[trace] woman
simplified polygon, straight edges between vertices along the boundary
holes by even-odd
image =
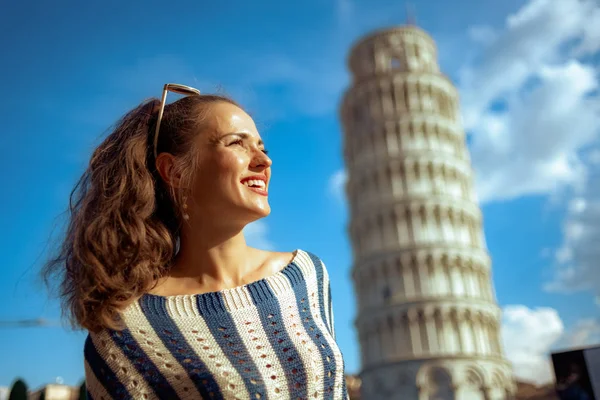
[[[313,255],[298,249],[294,253],[264,251],[248,247],[243,237],[244,226],[269,214],[268,191],[272,163],[252,119],[233,101],[225,97],[201,94],[194,88],[173,84],[165,85],[162,100],[146,101],[123,117],[114,130],[94,152],[88,168],[72,194],[70,223],[59,255],[46,266],[46,276],[61,273],[61,296],[74,325],[90,331],[84,347],[87,394],[92,399],[126,398],[145,399],[339,399],[346,398],[343,358],[335,342],[328,275],[322,262]],[[165,107],[166,91],[174,91],[188,95]]]

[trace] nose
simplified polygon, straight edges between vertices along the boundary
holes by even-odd
[[[272,161],[270,157],[262,150],[257,148],[254,151],[250,166],[252,168],[259,168],[264,169],[268,168],[272,165]]]

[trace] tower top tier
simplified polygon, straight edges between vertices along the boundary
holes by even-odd
[[[349,67],[355,81],[373,78],[379,75],[387,75],[397,73],[417,72],[438,73],[439,69],[437,58],[437,48],[432,38],[423,30],[415,26],[401,26],[377,31],[365,37],[355,44],[350,53],[348,61]]]

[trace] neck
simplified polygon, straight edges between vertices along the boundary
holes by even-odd
[[[182,231],[180,242],[180,249],[170,273],[171,278],[193,278],[195,281],[212,285],[237,286],[242,282],[243,278],[253,266],[251,262],[253,257],[250,257],[251,248],[247,246],[242,229],[238,228],[225,228],[201,224],[204,226],[185,227]]]

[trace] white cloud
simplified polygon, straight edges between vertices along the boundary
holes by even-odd
[[[600,343],[600,323],[599,319],[589,318],[578,321],[576,325],[570,330],[566,336],[565,341],[566,347],[573,348],[581,347],[598,344]]]
[[[511,305],[505,307],[503,311],[502,328],[502,336],[506,357],[512,362],[514,374],[518,380],[540,384],[550,383],[553,378],[553,371],[549,354],[552,348],[558,341],[564,333],[564,325],[556,310],[549,308],[542,308],[530,309],[522,305]]]
[[[502,327],[502,338],[506,357],[513,365],[514,374],[517,380],[533,383],[539,385],[550,383],[554,378],[550,354],[555,351],[592,345],[600,342],[600,320],[593,318],[581,319],[567,331],[556,309],[543,307],[532,309],[522,305],[510,305],[503,308]]]
[[[8,399],[10,390],[8,387],[0,387],[0,400],[4,400]]]
[[[584,211],[586,206],[586,202],[585,199],[581,198],[575,198],[571,200],[569,204],[569,208],[568,208],[571,213],[578,214]]]
[[[268,228],[265,222],[261,220],[258,220],[248,225],[244,228],[244,232],[247,244],[254,247],[265,250],[273,250],[275,246],[267,237],[268,232]]]
[[[568,261],[572,259],[572,254],[571,249],[563,247],[562,247],[557,250],[555,255],[556,259],[559,263],[563,263]]]
[[[329,181],[329,185],[328,189],[330,194],[337,200],[341,201],[345,201],[345,186],[347,182],[347,175],[346,170],[342,169],[337,171],[330,177]]]
[[[544,286],[547,291],[567,293],[584,290],[591,290],[596,297],[600,297],[600,269],[598,265],[600,258],[600,214],[600,171],[592,171],[588,176],[584,189],[578,192],[569,205],[567,217],[563,225],[563,243],[556,252],[555,257],[556,263],[553,280]]]
[[[600,6],[591,0],[531,0],[516,13],[508,17],[503,30],[496,32],[489,28],[479,26],[471,28],[470,36],[479,43],[484,43],[484,51],[478,63],[462,68],[460,89],[465,128],[472,133],[472,152],[479,196],[482,201],[503,200],[531,194],[549,194],[567,187],[581,185],[586,168],[579,155],[580,151],[596,139],[600,122],[600,108],[597,98],[590,98],[590,94],[599,88],[597,71],[577,57],[598,51],[600,44],[592,40],[600,29],[584,28],[589,25],[600,26]]]
[[[589,11],[588,21],[592,22],[581,27],[584,32],[582,36],[582,40],[576,48],[575,53],[579,55],[588,54],[592,54],[600,49],[600,22],[600,7],[595,7],[593,1],[586,1],[586,11]]]
[[[587,154],[587,162],[591,164],[596,165],[600,164],[600,150],[593,150]]]

